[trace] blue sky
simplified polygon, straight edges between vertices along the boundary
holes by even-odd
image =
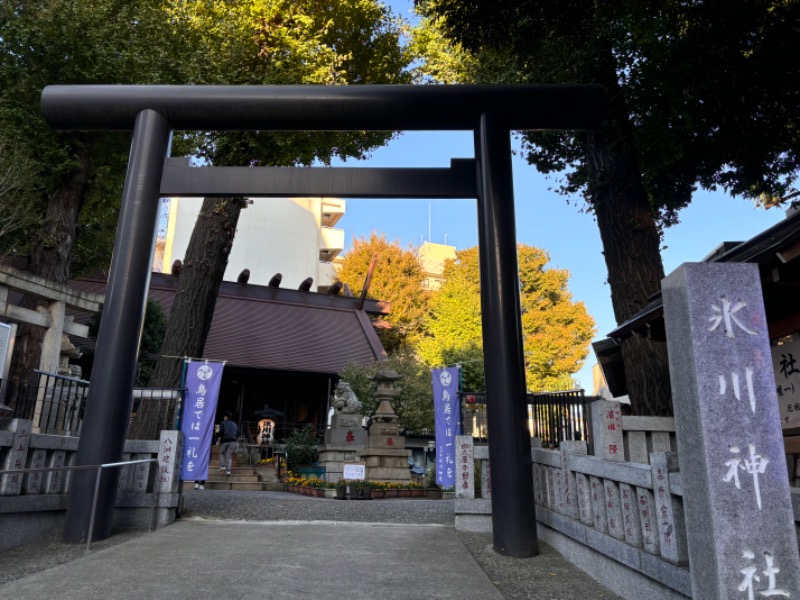
[[[568,269],[571,274],[569,286],[575,300],[584,302],[596,322],[598,340],[615,327],[600,236],[592,215],[580,212],[583,202],[578,197],[568,204],[566,199],[552,191],[556,181],[546,179],[517,155],[513,158],[517,241],[548,250],[553,267]],[[354,236],[365,237],[375,230],[404,245],[420,246],[421,241],[447,243],[461,249],[477,245],[477,213],[475,200],[384,200],[350,199],[344,216],[336,227],[344,228],[348,247]],[[783,211],[755,209],[751,202],[731,197],[723,193],[698,191],[690,206],[680,214],[681,223],[666,230],[662,255],[666,274],[684,262],[699,261],[723,241],[744,241],[784,218]],[[382,167],[447,167],[451,158],[470,158],[474,156],[471,132],[406,132],[386,146],[375,151],[368,161],[349,162],[347,166]],[[596,362],[590,350],[584,368],[575,376],[586,390],[592,390],[591,365]],[[412,2],[396,1],[388,3],[398,12],[407,17]]]

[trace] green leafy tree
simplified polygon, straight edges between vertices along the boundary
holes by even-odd
[[[188,46],[179,23],[169,22],[163,10],[164,3],[152,0],[133,3],[120,0],[101,0],[89,3],[78,0],[8,0],[0,4],[0,138],[25,156],[36,181],[31,211],[39,217],[16,238],[1,239],[0,243],[27,241],[21,251],[29,254],[30,270],[36,274],[65,284],[77,268],[107,266],[111,250],[103,238],[98,245],[105,246],[102,261],[92,263],[80,254],[76,256],[76,240],[82,236],[90,237],[99,229],[98,222],[102,217],[104,228],[113,230],[130,146],[130,134],[99,132],[55,132],[44,122],[40,107],[41,90],[49,84],[175,83],[186,80],[181,59]],[[86,239],[84,246],[91,255],[100,252]],[[88,204],[95,214],[90,217],[82,212]]]
[[[413,249],[401,247],[398,241],[390,242],[385,235],[372,232],[369,238],[354,238],[351,249],[344,255],[338,273],[339,280],[349,286],[355,295],[361,292],[374,254],[378,257],[368,292],[370,298],[391,302],[391,312],[386,320],[391,327],[376,330],[386,351],[391,353],[403,345],[414,345],[421,335],[430,293],[424,288],[425,274],[419,258]]]
[[[351,364],[338,376],[349,384],[362,405],[362,413],[366,416],[371,415],[377,407],[373,396],[377,387],[371,379],[384,367],[395,371],[403,377],[394,383],[398,394],[392,404],[399,418],[401,427],[404,431],[417,433],[432,432],[434,428],[433,397],[431,372],[429,367],[421,362],[408,347],[399,350],[383,361],[377,361],[367,365]]]
[[[538,248],[520,244],[518,251],[522,329],[527,387],[531,391],[550,389],[567,384],[571,388],[570,375],[580,370],[588,351],[588,345],[594,333],[594,323],[582,302],[574,302],[567,288],[569,273],[564,269],[546,268],[550,258],[546,252]],[[461,363],[464,367],[465,390],[480,391],[484,389],[483,380],[482,337],[478,248],[476,247],[457,252],[457,260],[445,263],[445,282],[431,300],[431,311],[427,326],[428,335],[419,345],[420,356],[430,365]]]
[[[432,367],[459,365],[461,370],[461,383],[464,391],[471,392],[485,392],[485,376],[484,355],[481,341],[472,339],[464,343],[447,344],[437,352],[428,344],[424,345],[423,353],[433,356],[430,362]]]
[[[201,53],[193,63],[202,82],[250,85],[263,84],[344,84],[399,83],[408,81],[408,54],[401,43],[399,23],[392,17],[390,10],[375,0],[311,0],[299,3],[288,0],[259,0],[232,3],[227,0],[206,0],[176,5],[176,18],[189,21],[192,36],[217,59],[210,64]],[[235,198],[205,198],[187,249],[164,344],[152,381],[161,386],[174,385],[180,374],[180,362],[168,356],[202,356],[220,284],[224,274],[244,200]],[[176,145],[217,166],[244,165],[288,166],[330,162],[332,156],[360,158],[393,136],[385,132],[211,132],[194,133],[181,139]]]
[[[637,312],[658,289],[664,274],[659,248],[661,226],[674,223],[698,186],[756,198],[784,198],[798,176],[800,103],[796,102],[800,65],[785,58],[800,52],[800,3],[775,0],[732,4],[708,2],[605,3],[492,0],[428,0],[419,3],[434,22],[434,29],[474,58],[468,77],[474,82],[535,83],[598,83],[605,87],[609,106],[600,128],[589,132],[526,132],[523,136],[524,155],[543,173],[563,173],[561,192],[583,194],[600,228],[616,320],[621,323]],[[665,345],[633,337],[623,343],[628,388],[636,414],[670,414],[671,405]]]
[[[167,317],[161,303],[151,297],[147,299],[145,315],[137,362],[137,375],[135,384],[140,387],[144,387],[148,385],[156,362],[157,354],[163,342],[166,329]],[[96,341],[99,330],[102,314],[102,310],[93,316],[89,323],[89,337]],[[93,353],[85,352],[86,361],[83,365],[86,371],[85,376],[90,376],[93,359]]]
[[[13,161],[24,161],[31,185],[26,189],[24,206],[31,217],[16,232],[0,237],[0,252],[25,257],[32,273],[60,283],[67,283],[71,276],[87,269],[106,266],[110,258],[125,167],[130,149],[130,134],[102,132],[54,132],[44,121],[40,107],[41,90],[48,84],[171,83],[187,81],[181,65],[190,39],[183,35],[180,23],[170,22],[163,12],[164,3],[154,0],[131,2],[120,0],[6,0],[0,3],[0,137],[7,148],[14,148]],[[11,378],[21,381],[38,362],[43,329],[21,324],[18,333]],[[36,300],[26,299],[25,306],[35,308]]]
[[[287,460],[287,469],[294,472],[301,467],[307,467],[318,461],[319,457],[317,446],[317,440],[315,439],[313,429],[311,424],[299,429],[294,429],[286,441],[285,449]]]
[[[27,230],[31,223],[35,218],[29,207],[34,198],[33,164],[29,157],[24,154],[24,150],[4,142],[0,130],[0,245],[0,257],[15,253],[14,242],[8,243],[11,239],[19,243],[21,238],[15,233]]]

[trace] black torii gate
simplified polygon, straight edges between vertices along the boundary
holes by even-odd
[[[526,406],[510,144],[510,130],[553,129],[589,129],[598,126],[605,105],[601,86],[585,85],[477,86],[416,86],[394,85],[318,86],[47,86],[42,93],[42,109],[49,126],[59,130],[134,130],[92,380],[87,399],[87,409],[76,461],[80,465],[121,461],[128,420],[138,347],[154,249],[159,197],[167,195],[222,196],[310,196],[436,198],[477,197],[478,211],[482,321],[493,494],[492,501],[493,547],[498,553],[519,557],[538,555]],[[244,168],[230,167],[192,168],[182,159],[166,159],[173,130],[472,130],[475,134],[475,160],[455,160],[449,169]],[[86,543],[95,484],[93,473],[78,471],[73,474],[64,535],[66,542]],[[102,476],[94,529],[95,540],[109,537],[119,474],[107,469]]]

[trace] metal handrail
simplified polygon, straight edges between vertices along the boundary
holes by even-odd
[[[150,458],[95,465],[87,465],[18,469],[0,470],[0,476],[8,474],[38,472],[68,471],[72,471],[96,469],[97,471],[89,527],[85,552],[89,552],[93,535],[93,530],[100,483],[100,478],[103,468],[145,463],[158,463],[158,458]],[[155,484],[151,499],[151,505],[148,530],[152,531],[155,529],[153,525],[153,518],[156,502],[156,498],[161,496]]]

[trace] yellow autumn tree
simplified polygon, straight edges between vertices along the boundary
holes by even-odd
[[[569,272],[563,269],[547,268],[550,256],[542,249],[521,244],[518,248],[521,312],[527,388],[534,391],[563,387],[582,366],[594,333],[594,322],[583,303],[574,301],[568,289]],[[430,365],[462,363],[465,387],[473,391],[481,391],[483,378],[480,284],[478,247],[458,251],[456,260],[446,263],[444,274],[447,281],[431,298],[429,317],[426,323],[427,336],[419,343],[419,355]]]
[[[368,238],[356,237],[353,241],[352,248],[347,251],[339,268],[338,275],[339,280],[350,287],[354,295],[360,295],[373,255],[377,255],[376,265],[368,292],[368,298],[391,302],[391,312],[385,319],[390,328],[379,328],[378,333],[387,352],[392,352],[402,346],[415,346],[420,337],[428,305],[430,294],[423,286],[425,274],[417,254],[411,247],[403,248],[398,241],[390,242],[385,235],[373,232]]]

